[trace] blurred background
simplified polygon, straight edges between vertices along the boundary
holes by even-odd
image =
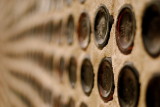
[[[0,0],[0,85],[0,107],[160,107],[160,0]]]

